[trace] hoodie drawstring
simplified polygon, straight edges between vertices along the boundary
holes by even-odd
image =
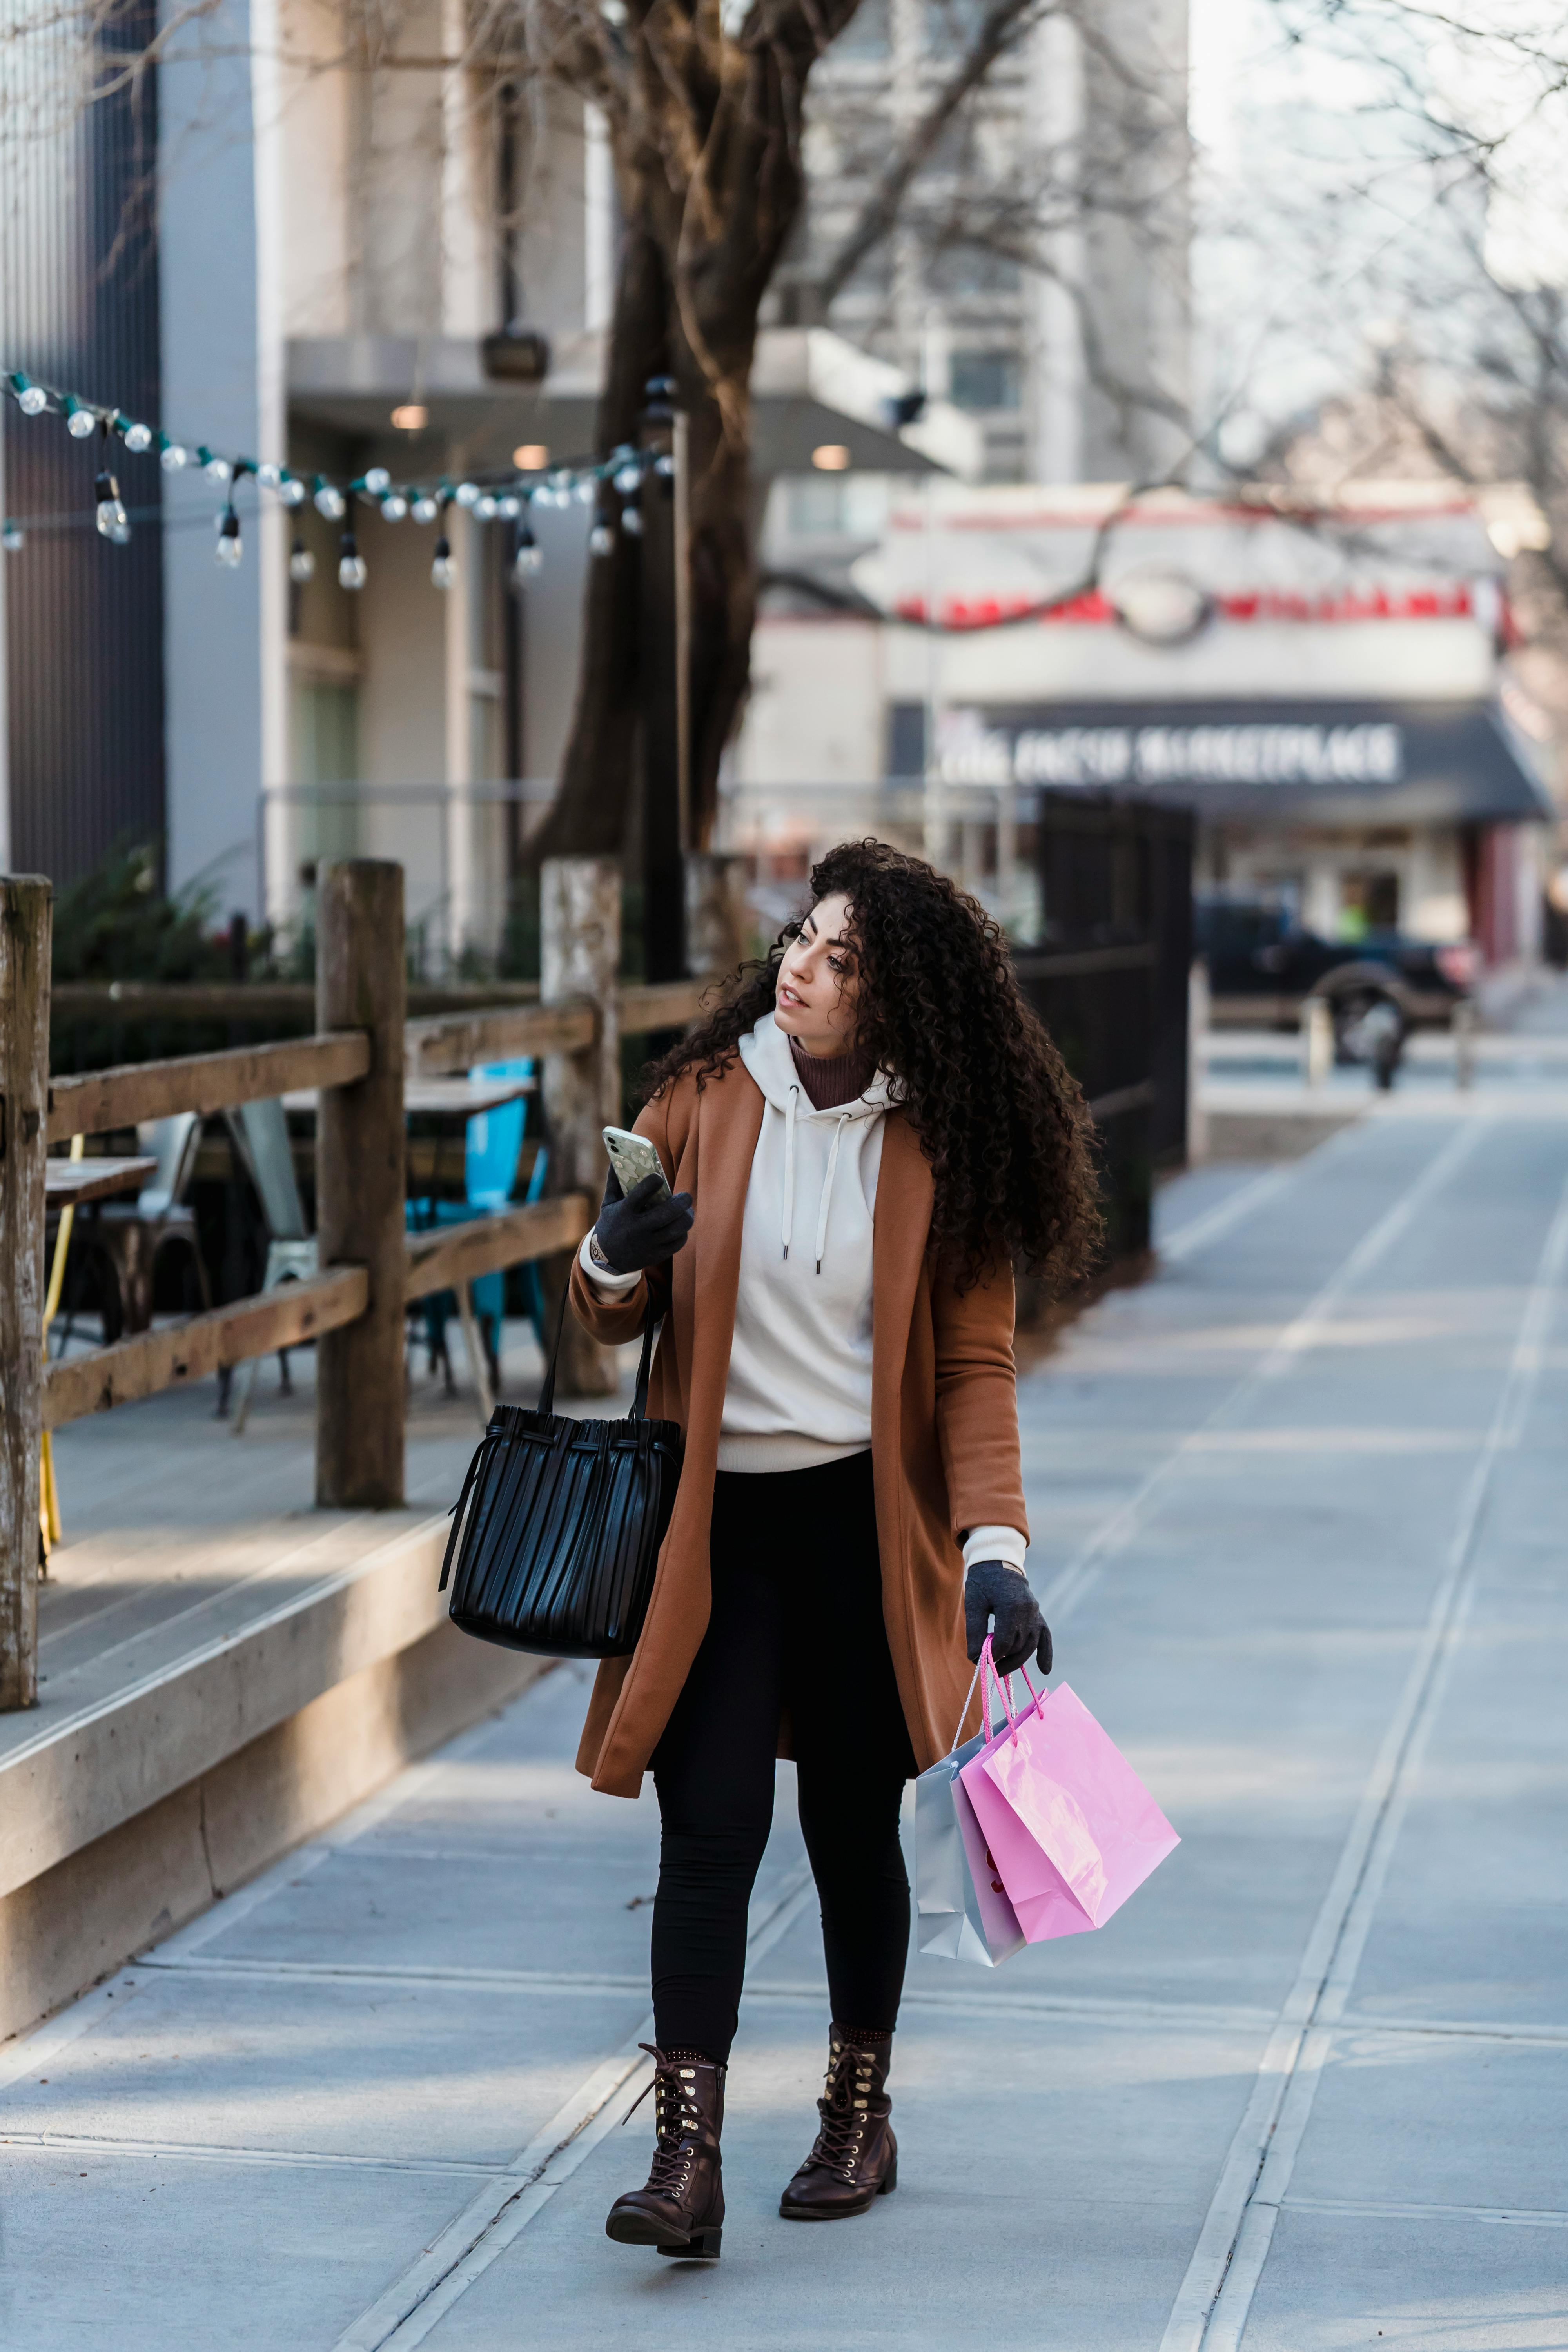
[[[816,1273],[820,1276],[824,1257],[828,1218],[835,1174],[843,1131],[849,1119],[847,1112],[837,1119],[831,1146],[820,1204],[816,1240]]]
[[[782,1230],[782,1256],[787,1261],[792,1239],[795,1178],[795,1118],[800,1090],[798,1085],[792,1085],[789,1090],[787,1112]]]

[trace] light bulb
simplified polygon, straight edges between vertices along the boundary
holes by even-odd
[[[398,493],[393,493],[383,499],[380,508],[382,518],[389,523],[398,521],[406,517],[409,511],[408,499]]]
[[[239,516],[231,505],[224,513],[219,521],[219,535],[216,551],[216,560],[222,565],[231,570],[239,567],[243,553]]]
[[[550,478],[549,486],[552,492],[569,499],[572,486],[572,477],[569,471],[558,468]]]
[[[255,470],[258,483],[260,488],[275,492],[279,489],[282,480],[282,472],[280,467],[269,462],[265,462],[258,465]]]
[[[578,502],[585,506],[591,506],[595,502],[597,495],[597,484],[592,476],[584,476],[576,483],[576,495]]]
[[[291,509],[299,508],[306,499],[307,490],[305,483],[298,478],[290,475],[282,478],[279,487],[279,495],[283,506]]]
[[[478,486],[470,482],[465,481],[459,484],[455,493],[456,501],[461,508],[471,509],[476,505],[481,496]]]
[[[456,576],[457,567],[451,556],[449,541],[444,534],[436,542],[431,569],[432,586],[444,591],[449,589]]]
[[[521,513],[522,500],[518,497],[510,493],[500,498],[497,501],[497,514],[507,520],[514,520]]]
[[[20,553],[26,545],[26,532],[18,526],[8,521],[0,530],[0,547],[6,554],[13,555]]]
[[[370,468],[364,475],[363,481],[366,490],[378,497],[391,487],[392,478],[388,469],[380,466]]]
[[[34,417],[43,413],[48,405],[48,394],[43,387],[24,381],[18,394],[18,404],[23,414],[30,417]]]
[[[315,574],[316,560],[313,551],[306,546],[302,540],[297,537],[291,549],[289,564],[289,578],[293,584],[301,587],[310,583]]]
[[[346,510],[346,503],[342,493],[331,484],[321,483],[315,491],[314,501],[317,510],[328,520],[341,520]]]
[[[124,445],[132,454],[142,454],[152,446],[153,432],[144,423],[132,422],[125,426],[123,433]]]
[[[614,487],[624,498],[635,497],[641,486],[641,468],[634,464],[622,467],[614,476]]]
[[[639,508],[634,504],[628,504],[623,510],[620,520],[623,531],[633,538],[643,535],[644,527],[642,516]]]
[[[472,511],[477,520],[488,522],[495,519],[498,509],[498,502],[492,495],[483,494],[474,502]]]
[[[514,575],[521,583],[538,573],[542,563],[542,554],[529,526],[525,522],[521,532],[513,566]]]
[[[417,524],[427,525],[437,520],[439,513],[439,505],[437,499],[428,495],[422,495],[416,498],[411,508],[412,518]]]
[[[228,482],[232,475],[232,469],[229,460],[220,456],[209,455],[202,458],[205,472],[208,478],[219,483]]]
[[[107,471],[100,471],[96,478],[95,491],[96,526],[100,534],[121,545],[129,538],[129,525],[116,478]]]
[[[590,533],[588,543],[590,551],[595,558],[606,556],[612,551],[615,535],[609,524],[602,520],[596,522]]]
[[[83,439],[90,436],[96,429],[98,421],[92,411],[79,404],[74,404],[68,410],[68,430],[73,438]]]
[[[673,477],[676,469],[676,463],[673,455],[666,453],[660,455],[656,460],[656,470],[660,477],[668,478]]]
[[[160,464],[163,471],[173,474],[184,469],[188,462],[188,452],[180,445],[165,441],[160,452]]]
[[[368,567],[359,553],[355,535],[351,530],[343,533],[340,544],[340,557],[338,574],[340,587],[348,592],[356,593],[363,588],[368,575]]]

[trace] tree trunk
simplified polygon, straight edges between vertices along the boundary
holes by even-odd
[[[635,72],[609,109],[626,228],[605,385],[596,427],[599,457],[633,441],[649,378],[671,376],[689,419],[690,635],[689,699],[691,847],[707,847],[715,820],[720,761],[746,698],[756,589],[751,526],[751,374],[760,306],[801,205],[800,128],[805,89],[816,58],[853,14],[856,0],[780,0],[753,11],[741,40],[725,35],[718,7],[699,5],[693,16],[658,0],[638,17]],[[578,698],[556,801],[530,855],[612,855],[623,846],[637,750],[639,705],[638,542],[618,533],[614,551],[592,563],[586,588]]]
[[[721,378],[729,430],[717,386],[693,353],[678,313],[668,271],[655,236],[628,224],[612,327],[608,374],[596,425],[596,454],[636,442],[648,380],[669,374],[689,420],[690,730],[692,846],[706,847],[715,818],[720,760],[744,700],[755,604],[755,573],[749,530],[750,490],[749,373],[756,323],[745,339],[744,373]],[[616,855],[623,845],[632,793],[641,705],[640,541],[617,531],[612,553],[591,562],[584,594],[578,693],[556,801],[530,849],[531,863],[553,856]],[[651,482],[645,497],[668,494]]]

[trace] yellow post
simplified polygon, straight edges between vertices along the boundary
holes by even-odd
[[[61,1528],[52,1453],[52,1433],[46,1429],[41,1434],[39,1511],[44,1559],[47,1562],[53,1546],[60,1540]],[[74,1203],[68,1203],[62,1209],[42,1319],[43,1352],[47,1362],[48,1328],[58,1307],[74,1220]],[[73,1161],[79,1161],[84,1154],[85,1136],[72,1137],[68,1157]]]

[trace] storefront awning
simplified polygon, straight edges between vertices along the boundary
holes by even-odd
[[[1495,703],[1269,701],[1095,703],[951,709],[940,718],[936,751],[946,782],[1131,791],[1191,806],[1203,817],[1326,825],[1548,821],[1557,814],[1523,739]]]

